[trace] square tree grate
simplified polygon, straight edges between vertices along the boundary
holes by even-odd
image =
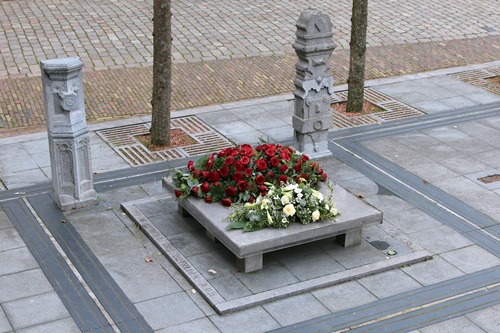
[[[407,105],[389,96],[368,87],[364,92],[364,99],[369,102],[382,109],[383,111],[374,113],[356,116],[347,116],[333,109],[334,125],[338,128],[347,128],[378,123],[403,118],[421,115],[426,113]],[[343,102],[347,101],[347,91],[343,91],[339,92],[336,92],[336,97],[331,99],[331,103]]]
[[[485,90],[494,94],[500,95],[500,85],[487,80],[494,77],[500,76],[500,66],[497,67],[492,67],[484,69],[472,70],[450,74],[451,76],[464,82],[480,88]]]
[[[136,136],[149,134],[151,123],[143,123],[112,128],[96,131],[96,134],[100,137],[117,153],[128,163],[132,166],[136,166],[189,157],[205,154],[235,145],[233,143],[195,116],[176,118],[171,119],[171,129],[177,129],[182,131],[193,139],[197,143],[162,150],[152,151],[136,139]]]

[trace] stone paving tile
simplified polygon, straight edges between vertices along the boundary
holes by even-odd
[[[72,318],[67,318],[58,320],[43,324],[42,324],[27,328],[18,330],[15,332],[24,333],[49,333],[56,332],[73,333],[77,333],[81,332],[80,328],[76,324]]]
[[[417,232],[411,234],[411,239],[431,253],[433,255],[462,248],[473,244],[470,240],[452,230],[452,229],[446,226],[441,226]]]
[[[6,314],[14,329],[16,330],[69,317],[69,314],[56,292],[51,292],[39,295],[4,303],[2,305]]]
[[[38,264],[27,247],[23,247],[4,251],[0,251],[0,275],[5,275],[19,272],[37,268]]]
[[[0,230],[0,251],[5,251],[25,247],[25,245],[21,237],[14,227],[10,227],[12,228],[8,228]]]
[[[311,293],[320,301],[333,313],[361,305],[377,300],[377,298],[357,281],[351,281],[335,286],[324,288]]]
[[[32,269],[34,270],[25,271],[8,275],[0,276],[0,303],[3,303],[27,297],[30,297],[49,292],[53,290],[48,280],[40,269]]]
[[[329,310],[319,301],[315,297],[310,294],[305,294],[287,298],[263,305],[263,307],[281,326],[287,326],[315,318],[320,316],[330,314]],[[293,311],[289,311],[288,309],[293,309]]]
[[[493,255],[476,245],[472,245],[470,246],[458,249],[448,252],[440,254],[441,257],[462,271],[467,274],[471,273],[488,268],[496,266],[500,264],[500,259]]]
[[[460,276],[464,275],[464,273],[451,264],[444,260],[439,256],[434,256],[433,259],[419,264],[402,268],[403,271],[414,279],[422,285],[426,286],[447,280]]]
[[[138,310],[154,330],[157,330],[171,326],[188,322],[205,316],[201,310],[185,292],[181,292],[164,296],[140,302],[135,304]]]
[[[173,326],[157,331],[159,333],[191,333],[195,332],[212,333],[221,333],[216,327],[209,319],[205,318],[201,318],[185,323]]]
[[[274,329],[280,328],[280,326],[270,314],[261,307],[257,307],[251,309],[238,312],[225,316],[214,315],[209,318],[217,327],[222,333],[231,333],[235,332],[244,333],[254,333],[267,332]]]
[[[484,333],[484,331],[466,317],[459,317],[451,319],[435,324],[419,329],[420,333],[437,333],[444,332],[467,333]]]
[[[416,289],[423,286],[417,282],[401,270],[393,270],[360,279],[357,281],[378,298],[384,298],[404,292]]]
[[[7,317],[4,312],[4,311],[1,306],[0,309],[0,332],[13,332],[13,329]]]
[[[497,331],[500,326],[500,304],[495,306],[491,307],[471,313],[470,313],[465,316],[475,324],[485,331],[489,333],[493,333]]]

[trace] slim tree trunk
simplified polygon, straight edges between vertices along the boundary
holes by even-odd
[[[368,13],[368,0],[353,0],[353,5],[351,23],[350,57],[350,63],[348,81],[348,89],[347,112],[362,112],[363,108],[364,90],[365,61],[366,47],[366,40]]]
[[[171,91],[171,46],[172,42],[171,21],[171,0],[154,0],[153,37],[153,77],[152,110],[151,143],[160,146],[166,146],[170,145],[170,113]]]

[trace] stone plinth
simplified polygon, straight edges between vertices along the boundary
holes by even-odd
[[[187,197],[179,202],[180,213],[187,213],[193,216],[200,224],[206,228],[208,234],[211,238],[216,239],[226,246],[237,258],[236,262],[243,272],[250,272],[262,269],[263,254],[274,251],[319,240],[336,236],[336,240],[345,247],[359,245],[361,241],[362,228],[368,226],[382,223],[382,213],[376,209],[353,195],[338,185],[334,185],[334,197],[335,207],[339,210],[340,214],[335,221],[327,220],[305,225],[294,223],[286,229],[278,229],[268,228],[253,232],[244,232],[240,230],[227,230],[228,220],[231,210],[218,204],[207,204],[201,199],[193,197]],[[171,179],[163,178],[163,187],[173,194],[174,188]]]
[[[82,70],[83,64],[79,58],[65,58],[42,61],[41,68],[48,132],[52,179],[56,202],[63,211],[97,203],[97,196],[93,186],[92,168],[90,158],[90,139],[86,125],[82,76]]]

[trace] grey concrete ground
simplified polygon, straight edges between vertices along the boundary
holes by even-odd
[[[435,217],[431,211],[427,211],[392,193],[349,165],[339,157],[323,161],[324,168],[332,179],[384,212],[384,223],[379,227],[371,227],[364,235],[365,239],[390,240],[393,235],[426,249],[435,256],[432,260],[257,306],[225,316],[219,316],[185,279],[120,209],[120,203],[166,194],[159,181],[108,189],[99,193],[99,206],[66,213],[68,219],[116,282],[154,330],[158,332],[265,332],[306,322],[303,332],[332,315],[361,310],[363,306],[386,307],[377,305],[398,296],[410,300],[429,288],[470,276],[499,266],[500,260],[492,251]],[[400,133],[363,140],[362,144],[376,155],[383,157],[492,219],[496,224],[484,229],[496,240],[495,246],[498,254],[498,235],[500,188],[493,183],[489,185],[479,183],[476,178],[494,173],[500,173],[500,113],[473,120],[455,122],[451,125],[438,125],[439,116],[460,108],[500,101],[499,96],[464,83],[448,74],[473,68],[456,68],[431,73],[367,82],[370,87],[429,114],[418,118],[421,124]],[[0,332],[73,332],[79,329],[5,213],[0,210]],[[281,143],[292,138],[291,116],[293,112],[291,94],[206,108],[181,111],[178,116],[193,114],[236,143],[256,143],[261,136]],[[48,151],[45,133],[0,139],[0,178],[12,197],[22,195],[23,187],[47,184],[49,178]],[[287,276],[274,276],[276,267],[271,260],[257,280],[253,275],[232,278],[228,297],[238,297],[274,287],[272,281],[286,284],[309,271],[311,262],[332,262],[332,258],[345,268],[359,265],[365,258],[347,250],[340,252],[324,247],[320,252],[310,248],[302,251],[291,250],[280,254],[302,260],[302,266],[295,266]],[[479,310],[469,310],[425,324],[423,316],[417,329],[401,328],[398,332],[498,332],[500,313],[498,300]],[[134,170],[94,132],[106,127],[120,126],[149,120],[145,118],[106,123],[92,126],[92,151],[94,171],[100,173],[115,170]],[[161,225],[161,215],[169,216],[172,227],[165,230],[173,232],[179,220],[175,212],[175,200],[164,200],[165,207],[147,206],[143,209]],[[362,323],[361,327],[385,322],[389,315],[400,316],[401,307]],[[420,307],[432,306],[428,302],[449,302],[436,291],[432,299]],[[386,260],[383,254],[369,249],[371,261],[373,256]],[[499,62],[475,66],[479,68],[499,67]],[[211,264],[210,259],[200,257],[201,266]],[[498,278],[486,287],[495,288],[499,283]],[[194,251],[199,249],[190,242],[186,249]],[[459,292],[452,297],[465,296]],[[218,281],[224,285],[224,276]]]
[[[91,1],[78,1],[78,7],[73,2],[39,1],[0,1],[0,78],[34,76],[40,75],[38,61],[57,57],[79,56],[85,64],[85,68],[95,70],[150,66],[152,62],[152,1]],[[257,56],[280,55],[294,52],[291,46],[295,38],[295,23],[301,12],[312,5],[307,0],[291,1],[240,1],[236,0],[204,1],[181,0],[172,2],[173,10],[173,58],[175,62],[195,62]],[[368,46],[423,43],[475,38],[498,35],[500,16],[497,1],[482,0],[400,1],[375,0],[369,2]],[[351,1],[347,0],[333,1],[320,0],[315,2],[314,7],[325,11],[334,18],[334,38],[340,48],[348,48],[350,27]]]

